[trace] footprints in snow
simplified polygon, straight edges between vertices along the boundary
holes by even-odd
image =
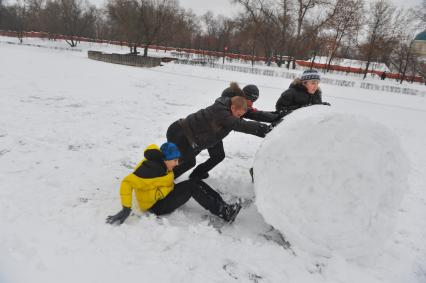
[[[130,170],[134,169],[134,168],[136,164],[128,160],[124,160],[122,161],[121,162],[121,166],[126,167],[124,168],[132,169]]]
[[[263,278],[263,277],[255,273],[247,272],[249,273],[241,272],[239,269],[238,264],[232,261],[229,261],[229,262],[223,265],[222,268],[230,277],[236,280],[240,280],[247,279],[252,282],[256,282],[254,283],[260,282]]]
[[[32,95],[25,99],[21,99],[20,102],[25,103],[38,103],[43,102],[45,106],[46,105],[51,105],[50,101],[51,102],[53,102],[53,106],[57,107],[61,107],[57,102],[66,100],[66,98],[61,96],[43,98],[41,97]],[[72,103],[64,105],[63,104],[62,107],[73,108],[83,108],[86,106],[82,103],[75,102],[77,103]],[[84,114],[92,114],[94,113],[88,112]]]
[[[79,151],[83,149],[91,149],[95,147],[95,144],[91,143],[86,143],[84,144],[74,144],[68,145],[68,150],[73,151]]]
[[[4,155],[9,152],[11,151],[8,149],[1,149],[0,152],[0,157]],[[1,133],[0,131],[0,138],[6,137],[8,135],[5,133]]]
[[[44,98],[37,96],[32,95],[25,99],[21,99],[20,102],[27,103],[32,103],[38,101],[48,102],[51,101],[60,101],[65,100],[65,97],[58,96],[56,97],[50,97]]]
[[[9,152],[10,152],[10,150],[4,149],[5,150],[0,150],[0,157],[4,155]]]
[[[291,249],[291,245],[290,242],[288,242],[280,231],[276,229],[272,226],[270,226],[268,230],[266,232],[259,234],[267,240],[270,241],[272,241],[279,245],[285,249]],[[293,254],[295,255],[294,251]]]

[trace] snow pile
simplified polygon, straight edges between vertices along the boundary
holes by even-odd
[[[256,155],[254,169],[256,203],[260,213],[264,216],[265,220],[281,231],[293,245],[315,255],[328,256],[335,252],[349,259],[365,258],[376,253],[393,231],[395,214],[407,188],[408,161],[399,144],[399,140],[385,127],[366,118],[333,111],[330,107],[314,106],[295,111],[269,134]]]

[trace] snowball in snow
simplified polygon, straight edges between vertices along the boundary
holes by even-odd
[[[394,218],[404,193],[408,187],[408,161],[399,144],[398,138],[387,128],[364,117],[337,112],[326,106],[314,106],[300,109],[287,116],[265,139],[255,157],[254,170],[256,205],[266,221],[282,232],[292,245],[311,253],[325,256],[335,252],[349,259],[368,256],[379,250],[392,232]]]

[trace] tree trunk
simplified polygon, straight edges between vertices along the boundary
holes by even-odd
[[[402,73],[402,77],[400,83],[401,84],[402,84],[405,77],[406,72],[408,65],[410,55],[411,51],[410,53],[411,49],[411,43],[410,46],[407,52],[407,56],[406,57],[404,69]]]
[[[254,67],[255,53],[255,46],[256,48],[255,44],[255,40],[253,41],[252,52],[252,69]]]
[[[313,57],[311,63],[310,69],[313,69],[313,65],[314,65],[317,53],[316,50],[315,50],[313,54]]]
[[[72,35],[71,38],[68,40],[65,41],[71,46],[69,47],[76,47],[77,45],[77,43],[74,39]]]
[[[363,79],[365,79],[367,76],[368,70],[370,63],[370,59],[368,59],[364,73]]]

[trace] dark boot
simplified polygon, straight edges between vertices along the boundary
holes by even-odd
[[[219,217],[220,217],[225,221],[229,223],[232,223],[235,219],[242,207],[240,203],[235,203],[230,205],[226,204],[221,208],[221,212],[219,213]]]
[[[237,215],[241,208],[241,202],[229,205],[223,200],[219,193],[212,189],[209,185],[202,181],[198,179],[198,180],[193,179],[185,181],[191,186],[192,197],[203,207],[208,210],[213,214],[221,218],[225,221],[231,223],[234,221]]]

